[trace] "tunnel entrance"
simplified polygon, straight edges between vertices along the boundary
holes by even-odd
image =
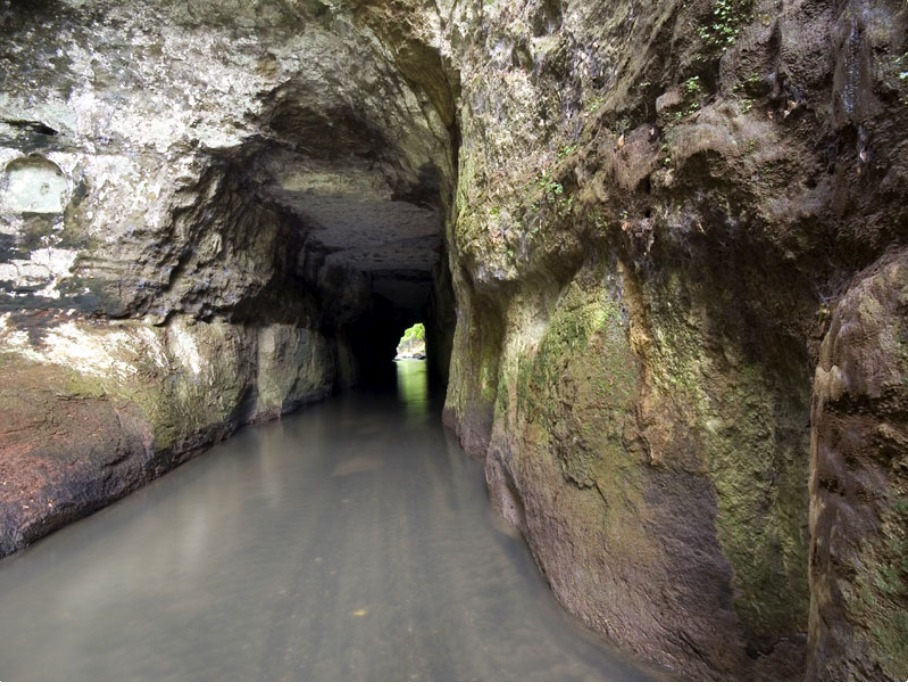
[[[398,399],[409,415],[420,416],[425,415],[434,388],[430,382],[426,367],[426,326],[421,322],[416,322],[404,330],[398,343],[394,360],[396,371],[396,383]]]
[[[298,256],[286,265],[315,297],[320,329],[339,346],[338,387],[395,382],[394,361],[402,330],[416,322],[423,322],[428,372],[434,383],[446,384],[454,321],[454,301],[443,230],[453,200],[456,136],[431,107],[414,109],[402,121],[385,106],[397,100],[348,102],[341,96],[312,99],[309,84],[291,83],[274,94],[276,101],[268,126],[272,134],[254,157],[245,174],[259,199],[279,208],[301,245]]]
[[[408,359],[421,360],[426,358],[425,329],[425,325],[420,322],[416,322],[405,330],[397,346],[395,360],[404,360]]]

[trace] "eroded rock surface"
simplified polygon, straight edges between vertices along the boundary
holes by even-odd
[[[908,252],[884,256],[857,277],[839,301],[822,346],[815,381],[811,462],[811,647],[808,677],[827,680],[859,679],[876,680],[898,678],[908,672],[908,616],[905,609],[908,586],[908,370]]]
[[[878,462],[871,473],[857,467],[855,478],[874,494],[875,544],[862,544],[864,525],[821,533],[868,494],[851,489],[834,505],[829,487],[808,479],[811,432],[811,386],[824,332],[837,315],[849,279],[908,238],[905,203],[908,86],[905,36],[908,8],[893,2],[661,2],[539,2],[458,4],[448,23],[451,48],[461,69],[461,149],[457,220],[449,236],[459,268],[452,269],[462,324],[457,329],[446,415],[469,449],[486,456],[490,495],[503,515],[522,530],[561,602],[591,626],[684,674],[700,677],[801,678],[806,646],[815,675],[839,678],[906,678],[895,655],[906,652],[904,572],[894,561],[905,531],[891,509],[902,491],[899,461],[873,452],[905,456],[895,420],[876,404],[867,412],[888,427],[888,443],[866,441],[862,459]],[[884,610],[848,594],[873,587],[880,575],[890,590],[870,593]],[[883,307],[879,325],[894,326],[895,305]],[[895,277],[887,282],[891,304],[898,291]],[[834,659],[836,640],[851,647]]]
[[[124,495],[153,476],[155,472],[152,428],[137,407],[128,403],[112,401],[102,396],[84,396],[68,389],[73,372],[66,368],[18,362],[14,365],[4,365],[4,381],[0,394],[3,410],[0,423],[0,555],[7,555],[39,537]]]
[[[468,450],[483,457],[494,506],[525,538],[562,604],[591,627],[650,660],[697,679],[907,679],[905,532],[905,246],[908,241],[908,6],[895,0],[673,0],[657,3],[595,0],[443,1],[78,2],[45,0],[26,10],[9,0],[0,4],[0,288],[3,400],[22,407],[5,421],[2,474],[14,492],[3,509],[7,553],[77,513],[99,506],[245,422],[274,417],[381,367],[405,325],[424,318],[429,356],[449,382],[445,416]],[[47,504],[80,500],[52,486],[68,479],[123,484],[108,490],[78,486],[86,504],[59,516]],[[58,443],[28,437],[49,427],[70,437]]]
[[[4,504],[4,555],[65,521],[105,504],[248,422],[273,418],[357,381],[391,359],[403,327],[423,318],[443,348],[451,338],[435,324],[450,316],[453,302],[443,243],[443,225],[453,182],[451,97],[441,113],[433,104],[448,87],[443,78],[431,92],[400,71],[396,49],[421,37],[428,72],[415,60],[406,63],[423,78],[439,68],[440,53],[426,42],[432,23],[410,23],[383,42],[369,23],[333,3],[270,1],[253,3],[79,2],[0,3],[3,46],[0,57],[0,346],[5,384],[35,376],[31,418],[47,413],[66,435],[70,410],[99,415],[92,443],[79,428],[49,454],[45,440],[9,439],[5,471],[18,473],[29,463],[54,465],[27,471]],[[65,508],[34,510],[27,503],[57,486],[74,490]],[[123,453],[114,470],[80,466],[82,453]],[[40,434],[50,423],[26,424]]]

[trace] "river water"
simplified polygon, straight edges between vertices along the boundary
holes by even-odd
[[[424,362],[400,362],[397,392],[353,391],[269,425],[250,428],[116,504],[49,537],[0,565],[0,680],[647,680],[656,674],[619,656],[568,619],[553,599],[522,542],[495,529],[485,494],[481,465],[467,457],[440,424],[438,403],[428,395]]]

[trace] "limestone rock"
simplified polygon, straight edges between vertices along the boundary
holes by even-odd
[[[824,326],[850,278],[908,239],[904,202],[908,88],[904,75],[907,8],[879,2],[690,3],[525,2],[456,5],[447,19],[449,48],[460,75],[461,152],[453,275],[459,313],[445,416],[467,448],[485,456],[492,502],[522,530],[560,600],[589,625],[661,663],[698,678],[801,678],[807,653],[815,675],[874,679],[870,665],[890,661],[880,674],[905,679],[904,667],[891,662],[905,647],[894,613],[905,614],[905,597],[890,591],[878,620],[868,612],[841,614],[837,602],[815,592],[841,583],[831,559],[808,580],[808,548],[824,552],[831,538],[812,539],[807,527],[810,509],[831,500],[808,480],[812,375]],[[814,388],[859,389],[892,364],[863,348],[852,374],[820,368]],[[893,558],[862,549],[858,531],[841,530],[836,545],[862,560],[862,578],[894,574]],[[899,477],[877,472],[866,488],[891,508]],[[855,651],[852,658],[832,658],[838,639]],[[870,412],[897,433],[882,407]],[[890,307],[880,320],[890,326],[897,314]]]
[[[904,605],[908,590],[908,499],[908,413],[908,252],[885,257],[860,275],[838,302],[822,345],[815,381],[811,459],[811,646],[808,678],[827,680],[853,679],[896,680],[908,672],[905,648],[908,643],[908,624]]]
[[[389,361],[405,321],[434,311],[437,318],[450,317],[451,293],[442,294],[445,311],[435,309],[444,213],[448,209],[453,173],[451,99],[444,73],[429,76],[395,52],[402,45],[379,39],[376,26],[337,3],[266,1],[253,3],[85,2],[73,0],[22,3],[0,2],[0,74],[0,313],[0,345],[14,370],[24,358],[38,380],[72,370],[62,389],[43,388],[41,406],[54,416],[51,400],[58,392],[62,408],[95,408],[101,422],[96,442],[130,446],[115,478],[102,470],[78,471],[82,452],[97,449],[77,432],[65,458],[32,484],[40,490],[81,483],[68,518],[102,506],[247,422],[273,418],[359,380],[385,350]],[[66,518],[50,511],[2,531],[4,555],[64,522]],[[423,39],[432,32],[415,17],[398,37],[422,59],[440,65],[439,51]],[[18,464],[44,457],[18,446]],[[374,331],[365,345],[356,343],[361,330]],[[103,417],[127,416],[122,429]],[[122,483],[109,492],[102,488],[105,478]]]
[[[102,395],[82,395],[69,386],[74,373],[63,367],[37,365],[4,353],[2,361],[4,380],[0,395],[3,410],[0,422],[0,555],[7,555],[69,522],[84,516],[128,493],[155,476],[156,467],[152,442],[152,428],[135,404],[113,400]]]
[[[254,419],[261,419],[278,417],[303,405],[325,397],[332,387],[336,376],[331,347],[325,339],[317,333],[284,325],[275,325],[260,330],[258,334],[258,371],[256,383],[257,393]]]
[[[277,0],[192,2],[44,0],[29,5],[2,0],[0,4],[0,227],[1,397],[22,410],[7,418],[0,472],[15,491],[3,509],[4,553],[135,486],[245,422],[270,418],[383,368],[405,326],[425,317],[429,356],[450,380],[444,415],[467,449],[485,458],[490,494],[497,510],[522,532],[560,601],[594,630],[685,677],[786,679],[813,678],[905,678],[904,500],[904,298],[908,171],[908,7],[881,0],[700,1],[522,0],[511,2]],[[57,445],[28,437],[46,425],[69,435]],[[60,516],[48,503],[81,501]]]

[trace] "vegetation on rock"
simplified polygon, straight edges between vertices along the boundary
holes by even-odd
[[[135,486],[246,421],[273,417],[352,382],[378,361],[387,365],[402,327],[420,317],[427,329],[407,331],[411,347],[424,337],[433,361],[450,374],[444,416],[468,450],[483,457],[494,507],[525,536],[560,601],[596,631],[684,676],[705,679],[906,679],[906,439],[908,189],[908,5],[890,0],[738,0],[449,2],[166,3],[58,0],[30,11],[2,6],[4,92],[0,96],[0,400],[7,410],[0,473],[18,505],[42,501],[42,519],[3,509],[4,553]],[[51,513],[53,485],[69,480],[87,505]],[[65,452],[41,437],[48,426],[69,435]]]
[[[406,329],[403,334],[397,347],[396,351],[398,359],[411,358],[424,358],[426,354],[425,325],[421,323],[416,323]]]

